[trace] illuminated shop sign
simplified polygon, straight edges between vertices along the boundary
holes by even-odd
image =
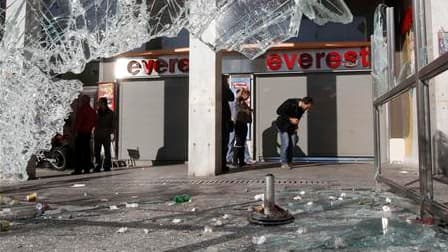
[[[268,53],[265,60],[266,70],[270,72],[315,72],[332,71],[355,70],[370,70],[370,55],[369,48],[364,47],[362,48],[351,48],[331,49],[292,51],[278,52]]]
[[[188,57],[176,57],[164,56],[154,59],[128,59],[130,58],[122,59],[118,59],[115,63],[115,75],[116,79],[131,78],[138,78],[168,76],[184,76],[188,75],[189,69],[189,61]]]

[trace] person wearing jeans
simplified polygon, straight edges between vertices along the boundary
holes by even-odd
[[[281,165],[282,168],[291,168],[291,165],[294,154],[294,148],[298,141],[298,137],[297,132],[299,123],[301,118],[306,111],[310,110],[313,104],[313,99],[310,97],[305,97],[300,99],[294,98],[289,99],[284,102],[277,110],[278,117],[276,121],[276,124],[280,135],[281,143],[280,153]]]
[[[294,154],[294,148],[296,145],[298,141],[298,137],[297,132],[290,133],[286,132],[280,132],[281,145],[280,152],[280,157],[282,165],[285,166],[285,164],[289,166],[289,165],[292,161]]]
[[[234,163],[237,167],[241,167],[246,165],[244,157],[245,148],[248,130],[248,123],[252,123],[252,110],[248,104],[248,100],[250,97],[250,92],[246,89],[241,89],[237,97],[235,107],[236,112],[235,125],[235,134],[234,159]]]

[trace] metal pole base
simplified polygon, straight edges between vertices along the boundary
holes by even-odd
[[[262,207],[258,207],[254,210],[256,211],[251,212],[248,218],[249,222],[253,224],[268,226],[281,225],[288,224],[293,222],[295,218],[287,211],[283,209],[276,205],[274,205],[274,209],[271,210],[271,214],[268,215],[264,213],[264,208]]]

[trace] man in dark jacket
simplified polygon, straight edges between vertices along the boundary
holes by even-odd
[[[233,122],[231,118],[231,109],[229,103],[229,102],[233,102],[235,99],[234,95],[232,91],[226,82],[224,82],[223,85],[223,92],[222,96],[223,100],[222,105],[222,170],[223,172],[227,172],[229,171],[229,167],[227,165],[226,161],[226,157],[228,150],[228,145],[230,132],[232,132],[234,127]]]
[[[96,119],[94,138],[96,167],[95,166],[94,172],[99,172],[101,169],[101,148],[103,145],[105,158],[103,165],[104,171],[110,171],[112,166],[111,157],[111,135],[115,133],[115,120],[114,111],[110,110],[107,104],[107,98],[103,97],[98,100],[98,111]]]
[[[294,98],[286,100],[277,110],[278,117],[276,123],[280,135],[281,141],[281,147],[280,154],[281,164],[282,168],[291,168],[290,164],[291,164],[293,156],[294,146],[296,146],[298,139],[297,131],[299,122],[304,113],[312,107],[313,103],[313,99],[310,97],[305,97],[300,99]]]

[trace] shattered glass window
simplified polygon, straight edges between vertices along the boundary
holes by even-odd
[[[390,89],[387,78],[388,74],[388,64],[387,35],[386,12],[387,5],[379,5],[375,13],[374,20],[374,31],[372,43],[372,74],[374,82],[374,97],[379,97],[384,94]]]
[[[173,38],[184,28],[215,50],[235,50],[252,59],[261,55],[270,47],[275,44],[297,36],[303,15],[320,25],[330,22],[350,23],[353,17],[343,0],[259,0],[255,1],[243,0],[170,0],[164,1],[150,0],[6,0],[6,8],[2,8],[0,17],[4,17],[4,33],[1,39],[0,98],[0,147],[0,180],[26,179],[26,165],[32,154],[38,150],[47,148],[52,135],[61,130],[65,117],[70,109],[69,105],[83,87],[79,81],[69,81],[57,80],[53,77],[66,72],[81,73],[88,61],[105,57],[109,57],[132,50],[153,39],[164,36]],[[216,33],[218,39],[209,39],[210,30]]]

